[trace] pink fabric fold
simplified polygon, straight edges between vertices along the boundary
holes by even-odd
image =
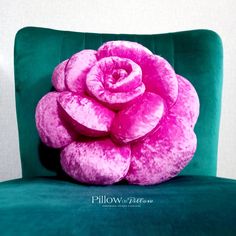
[[[171,113],[174,114],[180,118],[184,120],[184,122],[188,123],[190,127],[194,127],[197,121],[199,114],[200,105],[198,96],[196,91],[189,81],[183,77],[179,75],[177,75],[178,81],[179,92],[177,100],[173,107],[170,110]]]
[[[57,65],[55,69],[54,70],[52,77],[52,84],[57,91],[59,92],[64,91],[66,90],[65,79],[65,68],[68,61],[69,60],[66,60]]]
[[[75,54],[69,59],[65,69],[65,82],[67,87],[70,91],[80,93],[84,93],[85,91],[85,82],[87,74],[91,68],[96,62],[97,61],[96,56],[96,51],[94,50],[83,50]]]
[[[122,58],[127,58],[140,65],[144,59],[150,55],[152,55],[152,52],[141,44],[134,42],[126,41],[122,41],[116,40],[118,41],[110,41],[105,43],[98,49],[97,54],[98,60],[103,59],[101,58],[115,56]]]
[[[57,103],[57,100],[61,93],[55,92],[50,92],[43,97],[39,102],[36,108],[36,112],[35,117],[36,121],[36,125],[39,135],[41,139],[47,146],[55,148],[60,148],[65,146],[69,144],[76,139],[79,135],[75,132],[73,130],[62,118],[60,114],[60,110]]]
[[[120,111],[116,116],[112,124],[111,133],[114,139],[115,140],[120,143],[128,143],[132,141],[137,140],[148,134],[157,126],[163,115],[165,106],[163,99],[159,96],[153,93],[147,92],[138,99],[129,107],[125,109]]]
[[[86,96],[70,93],[72,92],[64,92],[59,95],[58,101],[60,105],[67,115],[67,119],[70,120],[78,132],[84,135],[97,137],[107,135],[110,129],[115,113],[107,108],[103,106],[93,99]]]
[[[178,83],[177,78],[175,72],[169,63],[163,58],[159,56],[155,55],[151,55],[144,60],[141,65],[143,74],[143,81],[146,87],[146,90],[155,93],[159,95],[165,100],[168,107],[170,108],[176,101],[178,94]]]
[[[116,145],[109,139],[105,139],[101,140],[79,142],[75,142],[69,145],[62,151],[61,156],[61,163],[64,170],[68,175],[81,182],[86,183],[102,185],[106,184],[112,184],[122,179],[126,174],[128,170],[130,162],[130,147],[127,145],[121,147]]]

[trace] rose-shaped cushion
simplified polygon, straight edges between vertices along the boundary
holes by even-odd
[[[53,72],[52,83],[57,92],[51,92],[40,100],[36,110],[36,125],[42,140],[46,145],[56,148],[61,148],[61,165],[65,172],[73,178],[83,183],[98,184],[112,184],[125,178],[129,183],[144,185],[160,183],[174,177],[186,166],[193,156],[196,149],[196,137],[193,130],[199,114],[199,101],[196,91],[189,81],[176,73],[169,63],[163,58],[154,54],[148,49],[137,43],[126,41],[109,41],[101,46],[98,50],[84,50],[77,53],[57,66]]]

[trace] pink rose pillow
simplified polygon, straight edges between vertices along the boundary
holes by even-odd
[[[149,50],[138,43],[126,41],[109,41],[101,46],[98,50],[84,50],[77,53],[67,60],[60,63],[53,72],[52,83],[56,91],[47,93],[39,102],[36,109],[36,124],[41,140],[50,147],[61,149],[61,164],[64,171],[73,178],[84,183],[108,185],[124,179],[131,184],[147,185],[160,183],[174,177],[186,166],[193,156],[196,149],[197,140],[193,130],[199,114],[199,101],[196,91],[189,81],[177,74],[165,59],[154,54]]]

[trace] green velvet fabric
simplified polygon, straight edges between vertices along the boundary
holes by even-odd
[[[179,176],[168,182],[159,185],[143,187],[141,186],[118,185],[108,186],[88,186],[53,178],[36,178],[11,181],[0,184],[0,234],[5,236],[10,235],[77,235],[130,235],[134,236],[152,235],[165,236],[184,235],[199,236],[204,235],[209,236],[236,235],[236,181],[232,180],[213,177],[185,176]],[[154,201],[148,204],[142,203],[121,204],[117,203],[99,203],[96,201],[92,202],[93,197],[100,197],[105,196],[115,198],[123,197],[124,200],[130,197],[141,198],[148,200]]]
[[[54,67],[63,60],[69,57],[76,52],[86,48],[91,49],[97,49],[103,42],[120,39],[133,41],[137,41],[150,49],[153,53],[161,55],[169,61],[178,73],[189,79],[197,90],[201,102],[200,115],[195,129],[198,140],[198,145],[196,153],[193,159],[181,174],[196,175],[216,175],[216,165],[220,111],[222,80],[222,44],[218,35],[212,31],[206,30],[200,30],[154,35],[127,35],[105,34],[82,33],[59,31],[40,28],[28,27],[22,29],[17,33],[15,41],[15,75],[16,97],[17,113],[19,132],[20,146],[23,174],[24,177],[52,175],[61,171],[59,163],[59,152],[45,147],[40,141],[35,126],[34,114],[36,105],[42,96],[52,89],[51,81],[51,77]]]

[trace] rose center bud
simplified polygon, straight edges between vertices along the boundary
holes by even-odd
[[[121,81],[122,79],[126,77],[128,73],[127,72],[126,70],[122,69],[115,69],[113,72],[112,76],[114,79],[114,83]]]
[[[128,63],[127,65],[122,65],[128,68],[122,69],[124,68],[114,68],[110,75],[110,73],[105,74],[104,86],[109,90],[114,92],[125,91],[125,86],[127,86],[132,85],[133,87],[134,88],[138,86],[141,82],[141,77],[139,80],[139,74],[137,74],[138,80],[137,78],[136,84],[131,84],[133,77],[132,79],[132,74],[130,77],[130,73],[132,73],[132,68],[130,67]]]
[[[129,91],[132,89],[134,89],[140,85],[142,81],[142,72],[140,67],[135,63],[132,60],[123,58],[115,57],[109,57],[101,60],[102,61],[100,69],[102,70],[104,77],[104,87],[113,92],[120,92]],[[102,63],[105,62],[104,64]]]
[[[94,65],[88,74],[86,80],[87,89],[90,94],[109,107],[113,109],[118,110],[124,107],[124,105],[135,99],[137,97],[144,93],[145,87],[142,81],[142,71],[139,65],[129,59],[113,56],[103,58]]]
[[[125,77],[127,77],[128,73],[125,69],[114,69],[112,73],[107,75],[107,77],[104,81],[104,86],[111,91],[115,91],[117,90],[117,86],[118,84],[116,83],[123,83],[120,81],[124,80]]]

